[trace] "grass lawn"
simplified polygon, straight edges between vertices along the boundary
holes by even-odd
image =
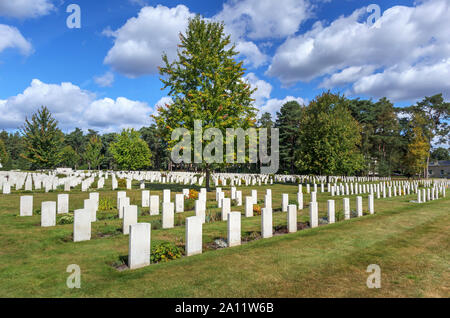
[[[75,243],[71,241],[73,224],[44,228],[40,228],[40,215],[19,218],[19,199],[24,192],[13,191],[10,195],[0,195],[0,297],[450,297],[450,197],[421,204],[408,202],[416,199],[416,195],[375,200],[375,214],[284,235],[277,235],[270,239],[255,240],[235,248],[213,249],[208,246],[217,238],[227,238],[227,223],[218,221],[203,226],[203,254],[149,266],[143,269],[118,271],[113,265],[128,254],[128,237],[118,233],[122,223],[117,219],[100,220],[92,224],[92,241]],[[237,188],[243,191],[243,204],[253,188],[258,190],[258,200],[263,200],[266,188],[272,188],[274,227],[286,225],[286,214],[276,210],[281,206],[281,193],[289,193],[290,202],[296,201],[297,185],[276,185],[269,186],[253,186]],[[177,226],[171,230],[152,229],[152,246],[164,241],[177,242],[184,241],[184,217],[194,215],[192,210],[175,216]],[[378,264],[381,269],[381,289],[369,289],[366,285],[367,276],[366,269],[369,264]],[[70,289],[65,285],[69,274],[65,271],[69,264],[78,264],[81,269],[81,289]],[[260,216],[248,218],[242,217],[242,233],[260,232]],[[88,198],[88,193],[75,189],[70,194],[70,210],[82,208],[84,199]],[[162,201],[162,188],[171,188],[173,202],[176,193],[190,186],[147,184],[152,194],[159,194]],[[58,193],[34,193],[34,210],[39,209],[42,201],[55,201]],[[332,197],[318,192],[319,217],[326,217],[326,201]],[[308,221],[309,194],[304,194],[305,208],[298,212],[299,221]],[[133,204],[140,205],[142,191],[135,189],[126,191]],[[143,210],[138,222],[158,222],[162,216],[150,216]],[[100,199],[111,198],[115,203],[117,191],[100,190]],[[342,196],[336,198],[336,213],[342,211]],[[212,213],[219,212],[212,201],[208,201],[208,210]],[[356,208],[356,197],[351,195],[351,211]],[[367,211],[367,195],[363,195],[363,211]],[[216,192],[210,192],[207,199],[213,200]],[[226,196],[230,198],[229,187],[224,187]],[[231,210],[243,212],[244,206]],[[105,231],[116,235],[101,236]],[[104,189],[111,189],[107,182]]]

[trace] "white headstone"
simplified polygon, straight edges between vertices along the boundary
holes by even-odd
[[[162,228],[164,229],[173,228],[174,226],[174,203],[172,202],[163,202],[162,221]]]
[[[20,199],[20,216],[32,216],[33,214],[33,196],[21,196]]]
[[[130,226],[129,247],[128,265],[130,269],[135,269],[143,267],[150,265],[151,238],[151,223],[138,223]]]
[[[186,236],[185,240],[186,244],[186,256],[190,256],[202,253],[202,219],[196,216],[186,218]]]
[[[261,218],[261,234],[262,238],[269,238],[273,236],[272,217],[272,211],[273,210],[264,208],[262,209]]]
[[[67,194],[58,194],[57,199],[57,212],[58,214],[67,213],[69,212],[69,195]]]
[[[151,195],[150,198],[150,215],[159,215],[159,195]]]
[[[228,246],[231,247],[241,245],[241,213],[239,212],[230,212],[228,215]]]
[[[138,223],[138,210],[136,205],[129,205],[124,208],[123,223],[123,234],[127,235],[129,234],[130,226]]]
[[[52,201],[48,201],[46,202],[42,202],[41,207],[41,226],[44,227],[51,227],[56,225],[56,202]]]
[[[329,224],[335,223],[335,201],[333,200],[329,200],[327,201],[328,207],[328,220]]]
[[[91,240],[91,215],[88,210],[80,209],[79,209],[74,211],[73,240],[75,242]]]
[[[297,209],[296,205],[288,205],[287,222],[288,232],[291,233],[297,232]]]

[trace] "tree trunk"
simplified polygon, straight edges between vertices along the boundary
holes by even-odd
[[[212,191],[210,189],[210,172],[209,165],[206,165],[205,171],[206,173],[206,186],[207,192],[208,192]]]

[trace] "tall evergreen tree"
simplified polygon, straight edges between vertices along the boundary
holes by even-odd
[[[25,149],[22,156],[31,163],[32,168],[53,168],[57,166],[61,159],[61,151],[63,143],[63,133],[58,129],[56,120],[52,116],[50,112],[46,107],[42,106],[37,113],[33,114],[31,121],[26,119],[25,123],[21,130],[24,139]]]
[[[279,154],[280,170],[294,174],[295,172],[295,154],[297,147],[298,135],[299,137],[300,123],[302,118],[303,112],[302,106],[296,101],[289,101],[282,106],[279,112],[277,112],[277,118],[274,127],[279,129]]]
[[[148,145],[153,156],[153,167],[157,170],[163,169],[167,169],[168,165],[168,161],[170,160],[170,155],[167,150],[167,143],[164,139],[160,131],[156,125],[152,124],[151,126],[141,128],[140,131],[142,138]]]

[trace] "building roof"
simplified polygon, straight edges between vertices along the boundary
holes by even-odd
[[[436,166],[450,166],[450,160],[444,160],[440,161],[434,161],[430,162],[429,166],[431,167]]]

